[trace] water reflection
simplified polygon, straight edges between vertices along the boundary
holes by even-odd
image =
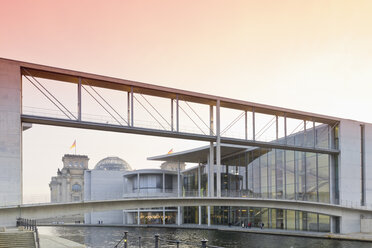
[[[208,244],[218,246],[229,248],[243,248],[268,247],[273,248],[277,247],[284,248],[310,248],[314,247],[319,248],[368,248],[372,247],[372,243],[364,242],[347,241],[307,238],[282,236],[274,235],[246,233],[217,231],[213,230],[199,230],[185,229],[163,228],[147,228],[125,227],[39,227],[40,234],[53,235],[68,239],[79,243],[84,244],[88,247],[97,247],[110,248],[114,247],[123,236],[124,229],[128,231],[128,247],[138,247],[138,236],[142,237],[141,241],[142,247],[154,247],[154,236],[157,232],[161,238],[171,240],[179,240],[199,244],[204,237],[209,240]],[[176,247],[175,244],[165,244],[163,241],[161,247]],[[188,245],[182,244],[180,248],[187,248],[196,247],[196,245]]]

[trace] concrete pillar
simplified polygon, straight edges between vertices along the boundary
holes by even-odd
[[[140,208],[138,208],[137,211],[137,225],[140,225]]]
[[[211,211],[210,206],[207,206],[207,213],[208,217],[207,224],[209,227],[211,224]]]
[[[199,206],[198,209],[198,223],[200,226],[202,221],[201,214],[201,206]]]
[[[164,195],[165,191],[165,173],[162,174],[163,185],[161,186],[163,186],[162,191]]]
[[[21,143],[22,139],[20,115],[21,115],[21,77],[20,68],[17,63],[0,59],[0,206],[11,205],[17,205],[22,203],[22,172]]]
[[[165,207],[163,207],[163,214],[162,212],[163,216],[163,223],[161,224],[165,225],[165,215],[166,217],[165,212]]]
[[[181,225],[181,215],[180,206],[178,206],[177,211],[177,225]]]

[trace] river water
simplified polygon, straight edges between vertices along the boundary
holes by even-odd
[[[199,247],[203,238],[208,239],[208,245],[212,245],[229,248],[254,248],[256,247],[273,248],[277,247],[284,248],[368,248],[372,247],[372,243],[366,242],[346,241],[325,239],[296,237],[262,234],[258,234],[238,232],[231,232],[211,230],[182,229],[170,228],[147,228],[125,227],[64,227],[60,226],[56,227],[45,227],[41,226],[39,229],[40,234],[54,235],[60,237],[84,244],[88,247],[113,248],[116,244],[123,236],[124,230],[128,231],[128,248],[134,248],[138,247],[138,237],[141,236],[141,248],[154,247],[154,236],[157,232],[162,239],[187,241],[189,245],[183,244],[178,247],[184,248]],[[167,244],[162,241],[160,247],[177,247],[173,244]]]

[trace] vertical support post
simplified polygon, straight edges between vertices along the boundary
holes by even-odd
[[[134,97],[133,92],[133,86],[131,86],[131,125],[133,128],[134,124],[134,106],[133,95]]]
[[[248,120],[247,111],[245,111],[245,138],[247,141],[248,137]]]
[[[198,223],[200,226],[202,221],[201,214],[201,206],[199,206],[198,209]]]
[[[287,144],[287,120],[286,113],[284,113],[284,132],[285,140],[285,144]]]
[[[128,231],[124,231],[124,248],[127,248],[127,240],[128,236],[127,238]]]
[[[216,177],[217,181],[217,197],[221,197],[221,146],[220,127],[220,100],[217,100],[216,111],[216,131],[217,135],[216,150],[216,159],[217,173]]]
[[[131,119],[130,114],[131,110],[130,99],[131,99],[130,97],[130,93],[128,90],[127,95],[127,112],[128,126],[131,126]]]
[[[210,142],[210,151],[208,163],[208,196],[210,197],[214,197],[214,146],[213,142]],[[213,134],[214,126],[214,120],[213,109],[213,105],[210,105],[210,135],[215,135]]]
[[[207,208],[207,212],[208,216],[207,225],[210,226],[211,224],[211,209],[209,205]]]
[[[307,132],[306,128],[307,130],[306,124],[306,120],[304,120],[304,135],[303,142],[302,146],[306,146],[307,138]]]
[[[176,121],[177,125],[176,127],[176,131],[179,132],[179,98],[177,94],[176,96]]]
[[[174,115],[173,117],[174,113],[174,109],[173,111],[174,106],[172,105],[174,105],[173,101],[173,97],[171,100],[171,130],[173,133],[174,129]]]
[[[253,106],[252,111],[252,133],[253,141],[257,140],[256,139],[255,134],[255,109]]]
[[[276,114],[276,141],[280,140],[279,139],[279,124],[278,117]]]
[[[137,173],[137,197],[139,197],[140,189],[140,175],[141,174]]]
[[[180,179],[181,181],[180,174],[180,161],[178,161],[177,177],[177,196],[180,197]]]
[[[315,126],[315,122],[313,119],[313,148],[317,147],[316,146],[316,133]]]
[[[203,239],[202,241],[201,239],[201,245],[202,243],[201,247],[203,248],[206,248],[207,246],[208,239],[207,241],[207,239]]]
[[[137,208],[137,225],[140,225],[140,208]]]
[[[165,192],[165,173],[163,173],[162,176],[163,185],[161,186],[163,186],[162,189],[163,195]]]
[[[177,211],[177,225],[179,225],[180,227],[181,223],[181,211],[180,206],[178,206]]]
[[[201,197],[201,173],[200,162],[198,165],[198,197]]]
[[[165,208],[163,205],[163,219],[162,224],[165,225]]]
[[[155,248],[159,248],[159,234],[155,234]]]
[[[81,77],[79,77],[78,88],[78,121],[81,121],[82,117],[82,111],[81,98],[82,100],[81,95],[82,93],[81,88],[82,86],[81,81]]]

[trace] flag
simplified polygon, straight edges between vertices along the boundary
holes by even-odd
[[[70,149],[74,148],[75,147],[76,149],[76,139],[71,146]]]
[[[167,154],[172,154],[173,152],[173,148],[170,150],[169,151]]]

